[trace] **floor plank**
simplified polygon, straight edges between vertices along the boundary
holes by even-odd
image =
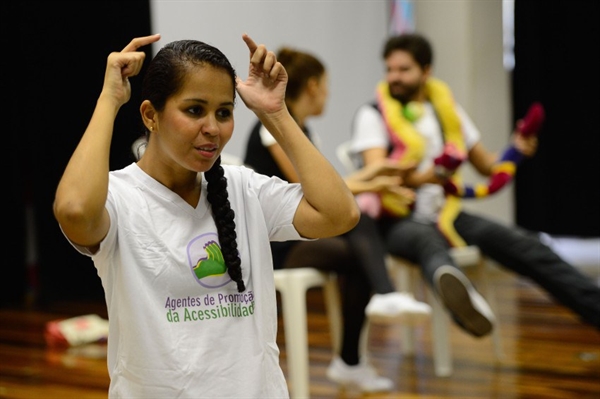
[[[326,378],[325,371],[332,357],[330,334],[320,289],[311,289],[308,294],[311,397],[316,398],[383,398],[501,398],[600,399],[600,332],[582,323],[567,309],[554,303],[545,293],[528,281],[498,269],[493,272],[498,304],[498,316],[504,347],[504,357],[499,361],[495,360],[491,338],[473,338],[452,324],[450,329],[454,371],[451,377],[436,377],[433,369],[430,327],[428,322],[414,329],[418,337],[415,356],[403,356],[399,326],[372,326],[369,343],[369,353],[373,363],[381,374],[393,379],[396,385],[396,391],[384,394],[362,395],[358,392],[340,389]],[[21,399],[39,398],[82,399],[106,399],[108,386],[105,345],[95,345],[59,350],[46,348],[43,332],[44,323],[53,319],[91,313],[106,317],[105,306],[100,303],[62,303],[45,310],[19,309],[0,309],[0,398]],[[280,315],[278,340],[281,350],[281,366],[287,374],[283,323]]]

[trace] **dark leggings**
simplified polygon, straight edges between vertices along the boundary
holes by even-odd
[[[365,309],[373,293],[386,293],[393,292],[394,288],[389,278],[385,263],[383,243],[380,238],[375,222],[367,216],[363,215],[357,226],[349,232],[341,236],[310,241],[298,241],[282,243],[271,243],[274,251],[275,268],[287,268],[310,267],[325,271],[331,271],[337,274],[340,287],[343,317],[343,335],[340,356],[346,364],[355,365],[359,363],[359,351],[360,333],[365,320]]]
[[[600,289],[593,280],[568,263],[540,241],[538,234],[516,227],[508,227],[473,214],[461,212],[454,223],[456,230],[468,245],[477,245],[484,254],[506,268],[531,279],[558,301],[579,315],[582,320],[600,329]],[[387,248],[391,254],[402,256],[421,265],[424,278],[432,285],[435,270],[443,265],[454,265],[448,253],[448,244],[434,224],[424,224],[408,218],[393,223],[385,222]]]

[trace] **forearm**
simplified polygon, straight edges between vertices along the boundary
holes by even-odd
[[[494,164],[499,158],[498,154],[490,151],[485,148],[481,142],[478,142],[471,148],[468,154],[469,161],[478,172],[479,173],[484,176],[490,176],[492,172],[492,168]]]
[[[406,186],[413,188],[417,188],[425,184],[442,184],[444,180],[440,179],[435,173],[435,168],[432,166],[426,170],[422,172],[414,171],[406,176],[405,181]]]
[[[371,192],[378,193],[396,187],[400,187],[402,180],[399,176],[391,176],[385,175],[375,176],[368,179],[358,179],[354,174],[345,178],[346,184],[354,196],[366,192]]]
[[[379,185],[372,181],[365,181],[349,179],[346,179],[346,184],[353,195],[357,195],[366,192],[378,192],[382,189]]]
[[[303,236],[315,238],[342,234],[352,228],[358,221],[359,211],[353,196],[340,175],[331,164],[315,147],[300,129],[287,110],[282,110],[277,116],[261,119],[266,128],[271,132],[294,166],[303,189],[304,199],[294,221],[296,228]]]

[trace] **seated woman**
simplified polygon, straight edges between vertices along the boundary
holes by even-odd
[[[310,241],[271,242],[275,268],[313,267],[322,270],[336,272],[340,281],[343,315],[343,334],[340,354],[334,358],[326,373],[329,378],[342,385],[354,385],[364,392],[385,391],[393,389],[393,381],[378,375],[374,368],[359,356],[360,334],[367,315],[374,322],[404,321],[413,324],[427,318],[431,311],[429,305],[415,300],[411,295],[397,292],[390,281],[385,262],[385,251],[373,219],[364,213],[357,226],[345,235]],[[309,131],[305,123],[308,117],[322,115],[328,94],[328,83],[326,70],[322,63],[311,54],[287,48],[281,48],[276,56],[287,70],[289,77],[286,94],[286,103],[293,117],[311,141],[319,148],[318,136]],[[266,128],[258,120],[249,134],[244,163],[259,173],[280,178],[292,183],[298,183],[298,179],[293,160],[289,159]],[[364,192],[393,192],[398,202],[409,203],[414,199],[412,191],[400,186],[402,169],[392,163],[383,162],[360,170],[345,179],[353,194]]]

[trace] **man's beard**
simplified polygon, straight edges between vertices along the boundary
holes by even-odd
[[[397,83],[388,83],[390,94],[393,98],[399,101],[403,104],[406,104],[416,98],[420,88],[419,85],[408,85]],[[399,86],[402,90],[398,90]]]

